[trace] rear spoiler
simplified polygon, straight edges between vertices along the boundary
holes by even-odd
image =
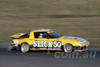
[[[19,38],[23,35],[25,34],[23,33],[17,33],[19,34],[15,34],[9,37],[13,38]]]

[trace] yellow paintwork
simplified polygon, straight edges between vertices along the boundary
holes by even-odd
[[[29,45],[33,45],[33,41],[37,40],[40,41],[61,41],[61,45],[63,46],[68,43],[72,45],[73,46],[80,46],[80,47],[84,46],[88,44],[88,42],[87,42],[83,44],[82,44],[75,40],[71,39],[67,39],[63,38],[66,36],[63,36],[59,38],[48,38],[50,39],[44,38],[39,39],[41,38],[35,38],[33,33],[36,32],[45,32],[50,33],[50,31],[48,30],[40,30],[36,31],[38,30],[34,31],[36,30],[32,31],[29,33],[29,38],[19,38],[20,36],[24,34],[25,33],[21,33],[17,34],[11,36],[11,38],[16,38],[12,40],[14,41],[10,43],[12,44],[19,45],[20,45],[25,42],[29,44]],[[61,49],[46,49],[34,48],[30,48],[30,50],[63,50]]]
[[[12,38],[18,38],[25,33],[17,33],[19,34],[15,34],[10,37]]]

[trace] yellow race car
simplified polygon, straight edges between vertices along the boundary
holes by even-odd
[[[69,53],[75,51],[84,51],[88,50],[89,42],[86,40],[81,38],[69,36],[63,36],[54,31],[50,29],[37,29],[39,30],[34,30],[30,32],[26,33],[19,33],[11,36],[12,40],[13,39],[9,48],[9,50],[15,49],[15,47],[18,51],[19,50],[24,53],[28,52],[30,50],[50,50],[63,51]]]

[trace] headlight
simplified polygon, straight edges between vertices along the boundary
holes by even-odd
[[[90,44],[90,43],[89,41],[86,46],[87,48]]]

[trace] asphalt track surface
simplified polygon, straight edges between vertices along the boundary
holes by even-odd
[[[31,51],[27,53],[22,53],[19,51],[14,50],[12,51],[8,51],[8,45],[6,44],[0,44],[0,67],[100,67],[100,48],[91,48],[89,52],[78,53],[76,52],[77,53],[67,54],[62,52],[50,51],[51,52],[47,51]]]

